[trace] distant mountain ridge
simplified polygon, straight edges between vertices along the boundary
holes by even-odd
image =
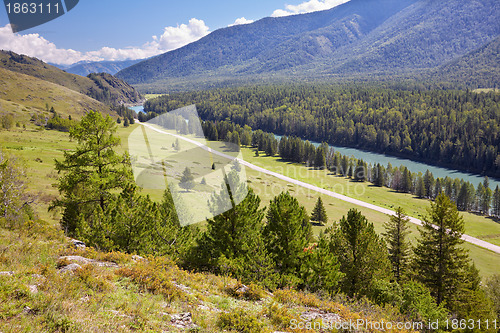
[[[174,84],[181,82],[186,85],[195,85],[199,82],[274,77],[342,77],[403,74],[436,68],[476,50],[500,35],[500,2],[496,0],[478,0],[465,2],[460,0],[352,0],[344,4],[329,10],[285,17],[265,18],[251,24],[230,27],[217,30],[202,39],[176,50],[140,62],[117,73],[117,77],[138,86]]]
[[[131,66],[143,60],[142,58],[137,60],[113,61],[85,62],[79,63],[73,65],[66,68],[63,68],[66,72],[78,75],[85,76],[91,73],[107,73],[113,75],[123,69]]]
[[[24,74],[65,87],[109,105],[130,104],[141,103],[142,97],[136,89],[124,81],[106,73],[97,74],[93,74],[88,77],[84,77],[66,72],[58,68],[48,64],[38,59],[8,51],[0,50],[0,68]]]

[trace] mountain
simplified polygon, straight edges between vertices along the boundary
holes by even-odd
[[[133,65],[141,61],[142,60],[127,60],[123,61],[108,61],[92,62],[88,62],[78,63],[64,69],[66,72],[83,76],[86,76],[91,73],[107,73],[113,75],[123,69]]]
[[[500,87],[500,37],[498,37],[484,46],[462,57],[456,59],[440,67],[433,73],[434,77],[447,81],[461,81],[467,86],[490,87]]]
[[[354,77],[361,76],[407,74],[435,68],[480,48],[500,35],[500,3],[496,0],[477,0],[473,1],[451,0],[353,0],[329,10],[306,14],[274,18],[268,17],[253,23],[220,29],[189,45],[146,60],[120,71],[116,76],[140,87],[181,83],[185,85],[209,81],[216,83],[226,80],[244,80],[274,78],[307,78]]]
[[[38,59],[8,51],[0,51],[0,68],[28,75],[53,83],[94,98],[104,103],[112,105],[116,105],[124,103],[139,103],[143,97],[131,86],[125,82],[108,74],[94,74],[89,77],[84,77],[66,72],[56,67],[50,65]]]

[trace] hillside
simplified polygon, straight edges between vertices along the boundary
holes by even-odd
[[[79,118],[86,112],[90,110],[94,110],[104,113],[112,112],[108,106],[94,99],[68,88],[28,75],[18,73],[0,68],[0,114],[9,113],[14,113],[18,121],[22,121],[30,118],[33,113],[38,113],[42,112],[48,114],[47,106],[52,107],[60,114],[66,116],[72,115],[72,117]]]
[[[450,62],[442,66],[433,73],[435,77],[439,77],[443,80],[454,81],[461,81],[468,85],[483,87],[500,87],[500,37],[498,37],[491,42],[477,50]]]
[[[270,79],[274,77],[291,78],[319,78],[383,76],[412,73],[440,66],[456,58],[478,49],[500,34],[500,27],[497,23],[500,13],[500,5],[495,0],[484,0],[465,3],[457,0],[436,1],[422,0],[395,1],[391,0],[354,0],[329,10],[300,15],[275,18],[265,18],[251,24],[219,29],[198,41],[181,48],[144,61],[118,72],[117,76],[132,84],[152,86],[183,82],[197,85],[199,81],[218,83],[225,80]]]
[[[397,316],[381,307],[364,302],[336,301],[308,293],[285,289],[270,293],[255,285],[245,286],[234,278],[188,272],[177,267],[174,262],[165,257],[148,258],[117,252],[99,252],[78,243],[78,248],[57,229],[37,221],[24,230],[9,230],[0,228],[0,330],[5,333],[25,331],[36,332],[217,332],[225,331],[257,333],[283,331],[320,333],[320,329],[298,330],[291,327],[291,320],[311,325],[322,320],[330,323],[355,321],[361,319],[374,322],[399,320]],[[388,332],[415,332],[410,330],[388,330]]]
[[[8,51],[0,51],[0,67],[11,71],[24,74],[65,87],[72,90],[96,99],[107,104],[111,104],[115,105],[123,103],[138,103],[142,98],[138,92],[133,87],[122,81],[107,74],[100,74],[94,75],[90,78],[68,73],[60,69],[34,58]]]
[[[78,63],[69,67],[64,69],[66,72],[78,75],[85,76],[91,73],[107,73],[113,75],[123,69],[133,65],[141,61],[142,60],[127,60],[123,61],[108,61],[92,62]]]

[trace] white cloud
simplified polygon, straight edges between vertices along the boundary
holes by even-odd
[[[271,17],[278,17],[299,14],[307,13],[317,11],[330,9],[337,6],[349,1],[351,0],[311,0],[304,2],[297,5],[286,5],[284,9],[278,9],[274,11],[271,15]]]
[[[109,47],[104,47],[95,51],[81,52],[70,49],[60,49],[53,43],[47,40],[38,34],[32,34],[22,35],[17,33],[13,34],[9,24],[0,28],[0,49],[9,50],[14,52],[36,57],[44,61],[59,64],[69,65],[79,61],[86,60],[91,61],[114,60],[141,59],[157,55],[178,48],[195,41],[201,38],[209,33],[209,29],[202,20],[191,18],[188,24],[182,24],[175,27],[165,27],[161,37],[152,36],[152,40],[139,47],[130,47],[118,49]]]
[[[254,22],[254,20],[250,20],[245,18],[246,17],[240,17],[242,18],[237,18],[234,23],[229,25],[229,27],[237,25],[249,24]]]

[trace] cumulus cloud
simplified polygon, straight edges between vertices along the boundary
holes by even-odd
[[[133,59],[141,59],[157,55],[178,48],[195,41],[201,38],[209,33],[209,29],[205,24],[203,20],[192,18],[188,24],[182,24],[175,27],[165,27],[163,33],[159,36],[152,36],[152,40],[140,46],[134,47],[120,48],[104,47],[98,50],[86,52],[81,52],[71,49],[60,49],[53,43],[38,34],[30,34],[22,35],[17,33],[13,33],[9,25],[0,28],[0,49],[8,50],[39,58],[44,61],[57,64],[68,65],[82,60],[93,61],[112,60],[110,61]]]
[[[237,25],[249,24],[254,22],[254,20],[250,20],[245,18],[246,17],[240,17],[242,18],[237,18],[234,23],[229,25],[229,27]]]
[[[271,15],[271,17],[278,17],[299,14],[307,13],[317,11],[330,9],[337,6],[349,1],[351,0],[311,0],[304,2],[297,5],[286,5],[284,9],[278,9],[274,11]]]

